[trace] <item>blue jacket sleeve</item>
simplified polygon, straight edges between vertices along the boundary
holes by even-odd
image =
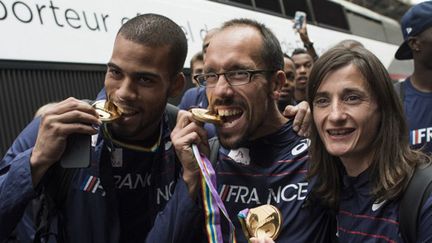
[[[178,106],[179,109],[186,110],[193,106],[196,106],[197,88],[191,88],[187,90],[186,90]]]
[[[204,229],[203,224],[204,223],[203,219],[204,215],[202,209],[197,201],[193,201],[191,197],[189,196],[187,187],[184,181],[180,178],[177,183],[173,196],[169,201],[164,210],[159,213],[155,221],[152,229],[147,236],[146,242],[202,242]]]
[[[3,242],[8,237],[22,217],[27,206],[31,199],[35,197],[37,193],[33,186],[31,174],[30,161],[31,154],[36,138],[40,120],[36,119],[30,123],[16,139],[0,163],[0,242]]]
[[[423,207],[420,214],[420,218],[418,223],[419,229],[418,233],[417,242],[432,242],[432,195],[431,195],[423,206]]]

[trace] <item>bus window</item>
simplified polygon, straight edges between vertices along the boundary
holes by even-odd
[[[251,0],[230,0],[228,1],[238,3],[250,6],[254,6],[253,5]]]
[[[347,10],[347,17],[350,24],[350,29],[353,34],[381,41],[387,41],[387,39],[385,33],[384,28],[381,22],[379,21],[357,13]]]
[[[282,12],[279,0],[255,0],[255,2],[256,8],[257,8],[273,12],[281,14]]]
[[[349,32],[349,26],[346,17],[344,8],[340,5],[336,3],[327,1],[319,0],[313,0],[313,9],[315,20],[319,25],[338,29],[336,30],[340,30]]]
[[[383,25],[385,32],[387,40],[387,42],[398,45],[403,42],[403,37],[401,32],[400,27],[397,21],[394,21],[392,19],[385,21],[384,19],[383,21]]]
[[[294,18],[295,12],[298,11],[302,11],[306,13],[307,15],[307,21],[310,23],[312,21],[312,17],[309,10],[307,3],[307,1],[303,0],[283,0],[283,2],[285,13],[288,16],[292,18]]]

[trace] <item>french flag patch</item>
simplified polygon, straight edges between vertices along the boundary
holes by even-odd
[[[105,196],[106,193],[102,186],[100,182],[100,178],[94,176],[88,175],[87,175],[85,179],[81,185],[80,189],[83,191],[93,193],[93,194],[97,193],[103,195],[101,196]]]

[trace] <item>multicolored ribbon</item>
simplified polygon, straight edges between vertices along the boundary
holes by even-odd
[[[210,243],[216,243],[223,242],[221,226],[220,221],[220,210],[227,220],[229,224],[230,236],[230,242],[236,243],[235,234],[235,230],[234,226],[216,189],[215,190],[216,182],[216,177],[215,172],[211,163],[206,157],[199,152],[198,147],[194,144],[192,144],[192,149],[195,157],[198,163],[201,173],[201,186],[203,201],[205,212],[205,216],[207,236]]]
[[[237,216],[242,227],[242,229],[247,239],[251,238],[252,237],[249,233],[249,231],[246,223],[246,219],[249,212],[249,209],[247,208],[240,211]]]

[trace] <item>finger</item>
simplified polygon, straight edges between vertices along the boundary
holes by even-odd
[[[83,123],[69,123],[53,122],[55,123],[45,124],[41,124],[40,134],[41,133],[47,134],[51,134],[54,136],[63,137],[65,138],[71,134],[78,133],[83,134],[87,134],[91,135],[97,133],[97,127],[95,127],[91,125]]]
[[[294,118],[293,125],[293,130],[297,132],[299,131],[304,121],[304,120],[307,110],[302,109],[298,109],[298,110]]]
[[[194,123],[189,123],[187,126],[182,128],[176,127],[176,130],[171,133],[171,140],[177,150],[182,150],[186,147],[190,147],[192,145],[190,144],[195,144],[199,145],[202,143],[204,144],[208,144],[207,139],[207,135],[203,128]]]
[[[96,110],[90,105],[86,102],[77,99],[72,97],[69,98],[60,102],[52,107],[47,113],[50,114],[61,114],[74,110],[79,110],[86,113],[91,114],[94,116],[98,117]]]
[[[296,114],[298,110],[298,107],[290,105],[289,105],[285,107],[283,114],[284,116],[290,118],[290,117],[294,117]]]
[[[195,144],[199,145],[200,143],[207,144],[208,144],[207,139],[208,141],[207,131],[200,125],[194,122],[191,122],[182,130],[180,134],[183,134],[196,133],[200,139],[200,141]]]
[[[176,128],[177,126],[181,128],[185,127],[188,123],[189,125],[192,115],[191,113],[183,110],[178,111],[177,119]]]
[[[196,132],[192,132],[187,134],[181,138],[181,142],[180,144],[183,148],[187,147],[189,149],[192,143],[193,144],[200,144],[202,140],[200,136]]]
[[[312,120],[312,117],[310,109],[308,108],[305,115],[304,119],[299,132],[298,134],[301,136],[308,137],[310,132]]]
[[[41,128],[45,130],[52,130],[54,127],[59,130],[60,133],[64,135],[64,134],[77,133],[94,134],[97,129],[101,123],[99,119],[91,114],[76,110],[74,110],[61,114],[48,114],[46,113],[42,115],[41,120]],[[71,125],[67,131],[64,131],[64,125],[71,124]]]
[[[259,239],[255,237],[253,237],[249,239],[249,242],[252,243],[259,243]]]
[[[73,110],[62,114],[58,116],[58,122],[67,123],[81,123],[88,124],[99,125],[102,123],[98,116],[94,116],[94,115],[87,112],[88,110],[87,111],[77,110]]]

